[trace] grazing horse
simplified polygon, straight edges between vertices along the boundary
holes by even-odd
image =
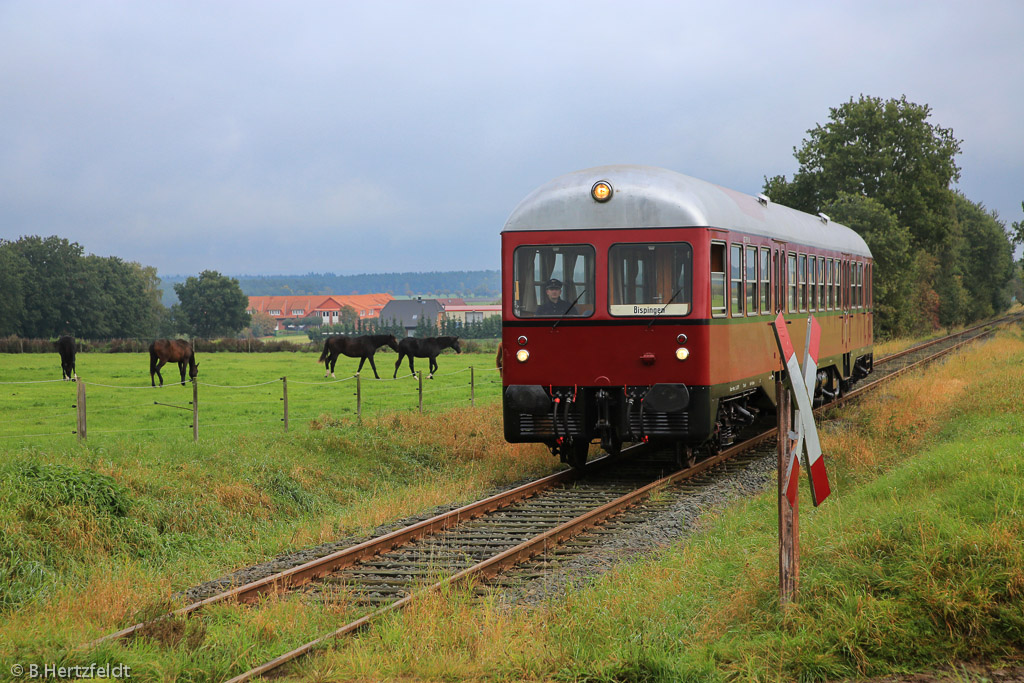
[[[155,386],[154,373],[160,380],[160,386],[163,387],[163,379],[159,369],[169,362],[177,362],[180,371],[181,385],[185,386],[185,367],[187,362],[189,369],[189,378],[195,380],[198,374],[198,364],[195,360],[195,356],[192,345],[186,341],[180,340],[158,339],[149,346],[150,360],[151,385]]]
[[[452,348],[458,353],[462,353],[457,336],[445,336],[444,337],[424,338],[407,337],[402,339],[398,345],[399,358],[396,362],[393,378],[397,376],[397,372],[404,357],[408,356],[409,360],[410,372],[414,372],[414,358],[429,358],[429,373],[428,378],[432,379],[438,367],[436,360],[437,355],[445,348]]]
[[[339,355],[343,354],[349,357],[357,357],[361,359],[356,373],[360,373],[364,364],[368,359],[376,379],[380,379],[374,364],[374,354],[379,347],[386,345],[394,350],[398,350],[398,342],[393,334],[382,334],[380,335],[368,335],[356,337],[349,337],[342,335],[328,337],[325,341],[323,351],[317,362],[325,362],[325,377],[329,375],[334,378],[334,368]]]
[[[68,336],[61,336],[56,343],[57,350],[61,358],[62,376],[62,380],[73,380],[76,378],[75,365],[76,349],[74,337]]]
[[[503,377],[503,349],[502,342],[499,342],[497,347],[496,362],[496,366],[499,373],[499,377]]]

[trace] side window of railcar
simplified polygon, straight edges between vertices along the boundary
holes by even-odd
[[[798,309],[798,298],[797,257],[795,253],[789,251],[788,258],[788,272],[789,294],[789,304],[788,308],[789,312],[796,312]]]
[[[686,243],[657,243],[653,244],[617,244],[612,246],[609,252],[609,312],[615,316],[689,315],[691,308],[692,276],[692,246]]]
[[[825,266],[826,260],[823,258],[819,258],[818,265],[818,309],[823,311],[827,309],[826,302]]]
[[[589,316],[593,314],[595,297],[594,286],[595,252],[591,245],[581,244],[563,245],[526,245],[516,248],[514,255],[514,291],[513,312],[518,317],[551,316]]]
[[[743,314],[743,288],[742,277],[743,279],[742,245],[735,244],[731,244],[730,249],[730,286],[731,312],[733,316],[738,316]]]
[[[746,311],[747,315],[758,315],[758,296],[757,292],[758,284],[758,276],[757,272],[758,264],[758,251],[756,246],[747,246],[745,250],[745,287]]]
[[[849,290],[848,305],[849,309],[854,309],[857,307],[856,296],[856,263],[852,261],[848,262],[847,285]]]
[[[863,308],[864,302],[863,272],[864,268],[863,263],[857,263],[857,304],[858,308]]]
[[[835,300],[835,310],[843,310],[842,297],[842,261],[836,258],[835,263],[835,280],[834,284]]]
[[[799,254],[799,270],[798,274],[799,282],[799,311],[807,311],[807,256],[804,254]]]
[[[808,310],[813,311],[817,309],[817,289],[816,285],[817,279],[817,256],[809,256],[809,264],[808,283],[809,291]]]
[[[850,261],[850,308],[856,308],[858,304],[857,299],[857,265],[855,261]]]
[[[832,310],[834,306],[833,275],[833,259],[826,259],[826,284],[827,306],[827,310]]]
[[[726,312],[726,244],[719,242],[712,242],[710,249],[711,302],[711,311],[713,316],[717,317],[724,316]]]
[[[839,273],[837,273],[837,283],[839,291],[840,303],[842,310],[846,311],[849,306],[849,300],[847,280],[849,275],[848,270],[848,262],[844,260],[841,263]]]
[[[770,293],[771,253],[768,248],[761,248],[760,253],[760,313],[765,314],[770,313]]]

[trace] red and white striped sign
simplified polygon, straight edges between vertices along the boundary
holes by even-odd
[[[787,468],[786,495],[791,504],[795,504],[797,493],[796,478],[797,456],[805,449],[804,464],[808,471],[813,505],[818,506],[830,493],[830,486],[813,415],[812,400],[816,378],[821,329],[813,315],[808,318],[804,367],[802,372],[781,312],[773,323],[778,345],[786,364],[792,393],[797,405],[797,443]]]

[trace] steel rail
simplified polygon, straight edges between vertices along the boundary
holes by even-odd
[[[579,476],[578,472],[568,469],[445,513],[283,571],[209,597],[185,606],[151,621],[139,623],[93,641],[82,647],[89,648],[105,642],[130,636],[163,619],[184,616],[213,604],[232,600],[245,603],[257,601],[262,595],[291,589],[345,567],[403,545],[409,542],[435,533],[530,497],[542,491],[573,480]]]
[[[995,326],[1013,321],[1021,317],[1015,314],[1006,316],[979,324],[956,333],[937,338],[895,353],[891,354],[879,359],[879,362],[887,362],[898,358],[927,348],[957,336],[963,336],[970,332],[989,326]]]
[[[964,340],[954,345],[928,356],[864,385],[855,390],[849,392],[838,399],[822,406],[814,411],[837,406],[848,400],[854,399],[886,382],[921,366],[928,364],[971,343],[991,335],[994,331],[990,330]],[[886,360],[893,359],[890,355]]]
[[[679,471],[650,483],[483,561],[423,588],[371,613],[231,679],[226,683],[241,683],[271,671],[310,652],[317,647],[335,638],[353,633],[367,626],[374,620],[388,613],[405,608],[416,599],[475,577],[488,579],[543,552],[552,546],[561,544],[648,498],[653,492],[698,475],[742,453],[768,438],[775,436],[773,430],[732,447],[687,469]]]

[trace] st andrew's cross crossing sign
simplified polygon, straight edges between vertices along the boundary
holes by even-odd
[[[812,399],[815,386],[821,334],[821,327],[813,316],[808,317],[804,366],[802,371],[781,312],[773,323],[776,339],[787,369],[791,391],[797,403],[797,441],[788,463],[785,490],[787,498],[792,506],[797,500],[797,458],[805,451],[802,460],[808,472],[813,504],[817,507],[831,492],[817,431],[813,416]]]

